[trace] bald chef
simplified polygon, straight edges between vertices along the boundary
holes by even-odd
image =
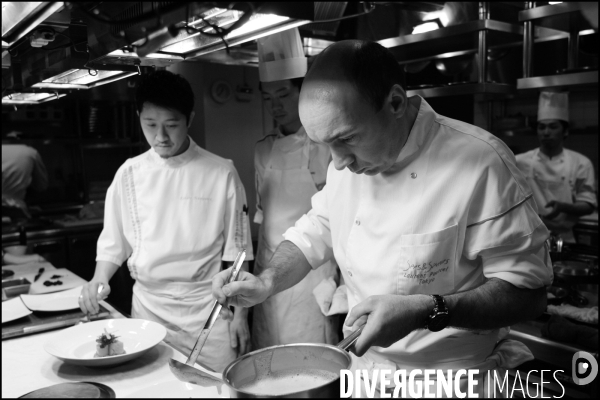
[[[516,156],[517,165],[526,177],[532,189],[542,220],[553,234],[561,236],[566,242],[576,242],[571,229],[580,217],[593,213],[597,206],[594,172],[592,162],[585,156],[577,152],[564,148],[564,142],[569,134],[569,123],[568,92],[542,91],[539,98],[537,132],[540,147]]]
[[[210,290],[211,278],[222,269],[222,263],[232,264],[241,249],[246,247],[250,260],[252,256],[244,189],[233,163],[201,148],[187,135],[194,116],[194,94],[188,82],[182,77],[167,71],[157,71],[143,78],[136,92],[136,105],[142,130],[151,149],[125,162],[118,170],[106,196],[104,227],[98,241],[95,273],[93,279],[83,288],[79,303],[82,310],[93,314],[98,312],[98,299],[107,296],[110,291],[109,281],[125,260],[134,282],[131,316],[160,323],[167,328],[166,342],[185,354],[189,354],[210,313],[213,301]],[[220,372],[239,355],[247,351],[249,340],[246,311],[239,307],[232,322],[217,320],[198,360]],[[99,284],[104,288],[98,295]]]
[[[310,139],[301,123],[298,112],[298,104],[301,86],[307,67],[307,60],[304,56],[299,31],[295,28],[258,40],[260,88],[265,106],[278,125],[272,132],[257,143],[255,149],[255,159],[257,206],[254,222],[260,224],[255,273],[260,274],[267,266],[277,246],[284,240],[283,233],[311,208],[311,197],[325,186],[327,166],[332,158],[327,145],[316,143]],[[325,265],[313,270],[298,284],[273,296],[254,307],[251,339],[253,350],[275,345],[303,342],[324,343],[333,344],[337,342],[337,318],[323,315],[312,292],[320,282],[337,274],[337,266],[334,261],[328,261]]]
[[[539,218],[530,189],[515,164],[514,156],[504,143],[480,128],[437,114],[421,96],[408,97],[402,86],[403,70],[389,51],[377,43],[354,40],[336,42],[319,54],[305,78],[300,97],[300,118],[310,138],[330,147],[334,163],[328,168],[327,186],[312,197],[312,210],[289,229],[266,269],[258,277],[245,272],[237,282],[225,285],[226,273],[222,272],[213,277],[213,294],[222,304],[229,298],[239,305],[252,306],[297,283],[312,269],[335,257],[347,286],[350,311],[345,322],[345,333],[365,324],[354,348],[352,369],[366,370],[370,380],[376,370],[440,370],[479,369],[473,389],[480,397],[488,394],[484,380],[489,370],[512,368],[533,356],[521,343],[505,340],[508,325],[539,316],[546,307],[545,285],[552,283],[552,269],[545,243],[549,232]],[[461,377],[451,386],[466,394],[469,380]]]

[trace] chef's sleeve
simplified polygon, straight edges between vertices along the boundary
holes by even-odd
[[[316,193],[311,199],[312,209],[298,220],[293,227],[289,228],[283,235],[285,239],[295,244],[302,252],[314,270],[329,261],[333,259],[333,250],[331,234],[328,214],[327,185],[322,190]]]
[[[260,159],[261,155],[259,148],[257,144],[254,155],[255,177],[256,204],[256,210],[253,222],[257,224],[262,224],[263,220],[263,212],[261,200],[260,189],[262,185],[264,172],[264,168]]]
[[[248,209],[244,187],[235,168],[232,167],[231,171],[228,175],[227,180],[227,203],[225,208],[224,225],[224,238],[225,240],[222,261],[235,261],[237,255],[242,249],[246,249],[246,261],[253,260],[253,251],[250,228],[249,226]]]
[[[515,160],[511,153],[501,151],[481,157],[486,163],[480,167],[481,176],[473,191],[469,207],[463,254],[467,258],[473,260],[480,258],[485,277],[505,280],[517,287],[533,289],[550,285],[553,278],[552,263],[545,243],[549,233],[539,217],[531,191],[523,175],[516,166]]]
[[[122,211],[126,206],[126,201],[122,185],[125,178],[124,169],[120,169],[108,189],[106,195],[104,217],[104,226],[98,240],[96,261],[107,261],[120,266],[127,260],[132,253],[133,249],[125,236],[123,222],[124,216]]]
[[[33,159],[32,180],[30,185],[34,190],[41,191],[45,190],[48,186],[48,176],[46,167],[39,153],[34,149]]]
[[[578,166],[578,167],[575,185],[575,201],[588,203],[596,209],[597,207],[597,202],[595,184],[595,179],[593,166],[590,160],[586,158]]]

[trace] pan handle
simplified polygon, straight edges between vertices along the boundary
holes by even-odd
[[[366,324],[353,331],[348,337],[347,337],[341,341],[337,344],[337,347],[347,351],[356,341],[360,335],[363,329]]]

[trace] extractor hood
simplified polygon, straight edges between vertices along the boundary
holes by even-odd
[[[175,63],[195,58],[234,46],[250,42],[261,37],[308,23],[314,18],[314,2],[81,2],[47,3],[26,6],[3,2],[3,7],[15,11],[10,15],[29,15],[27,27],[21,23],[5,24],[5,14],[3,9],[3,40],[8,35],[3,42],[11,58],[2,67],[10,69],[12,85],[3,87],[3,104],[8,104],[6,93],[40,93],[47,90],[58,93],[90,88],[130,76],[147,68],[166,67]],[[33,39],[45,34],[46,29],[51,41],[39,43]],[[48,15],[52,9],[56,14]]]
[[[82,10],[88,24],[88,40],[90,48],[90,66],[99,67],[106,65],[143,65],[166,66],[185,60],[191,60],[207,54],[252,41],[264,36],[309,23],[314,17],[314,4],[310,2],[253,2],[243,3],[221,2],[162,3],[140,2],[130,2],[110,3],[106,2],[92,8],[89,4]],[[156,9],[157,4],[163,5]]]

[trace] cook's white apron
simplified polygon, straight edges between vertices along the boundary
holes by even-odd
[[[255,267],[255,274],[259,274],[266,267],[278,245],[283,241],[283,233],[311,208],[311,197],[318,192],[309,169],[310,139],[305,134],[303,146],[294,152],[284,150],[289,141],[298,140],[291,135],[276,140],[273,145],[265,171],[262,187],[258,188],[260,194],[263,212],[263,221],[259,230],[259,239]],[[327,317],[323,315],[312,293],[313,289],[324,279],[336,273],[336,265],[330,262],[311,272],[299,283],[293,287],[277,294],[254,307],[252,338],[253,349],[258,349],[274,345],[304,342],[337,343],[336,317]]]
[[[570,204],[573,204],[573,196],[571,186],[575,184],[573,177],[565,174],[557,175],[552,176],[548,171],[542,171],[535,169],[538,164],[537,159],[538,152],[532,152],[532,156],[530,172],[527,178],[528,182],[531,186],[534,198],[538,206],[538,212],[543,216],[550,211],[544,207],[547,203],[553,200]],[[566,242],[575,242],[572,230],[572,228],[577,222],[578,217],[561,213],[552,220],[544,220],[548,229],[554,233],[560,235]],[[564,151],[565,165],[571,165],[568,153]]]
[[[132,317],[151,320],[162,324],[167,330],[166,342],[187,356],[191,351],[201,330],[208,318],[214,301],[211,290],[212,280],[197,282],[147,282],[141,283],[138,279],[133,288]],[[230,346],[229,322],[218,318],[197,360],[220,372],[231,362],[236,359],[236,351]]]

